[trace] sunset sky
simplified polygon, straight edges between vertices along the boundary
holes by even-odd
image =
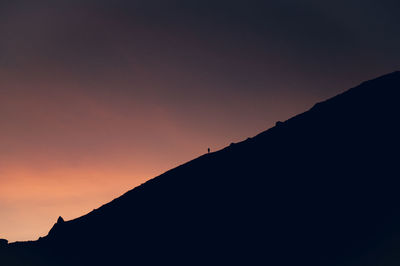
[[[0,0],[0,237],[11,241],[35,239],[46,234],[60,215],[67,220],[83,215],[149,179],[206,152],[208,147],[215,150],[254,135],[274,125],[276,120],[284,120],[311,107],[314,103],[335,95],[363,81],[400,69],[400,4],[398,0],[388,1],[357,0],[337,1],[306,0],[302,1],[212,0],[134,0],[60,1]]]

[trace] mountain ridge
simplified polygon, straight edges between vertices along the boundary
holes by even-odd
[[[381,76],[380,77],[363,82],[359,85],[343,92],[335,96],[323,101],[314,104],[311,108],[306,111],[288,119],[280,124],[281,127],[285,123],[289,122],[309,112],[319,108],[325,104],[329,104],[334,101],[353,92],[355,88],[358,89],[366,86],[372,82],[375,82],[379,80],[394,76],[400,76],[400,71],[394,71],[394,72]],[[161,177],[170,173],[178,168],[183,167],[195,161],[204,157],[209,156],[209,154],[205,154],[196,158],[184,163],[161,174],[126,192],[120,196],[94,210],[86,215],[88,215],[93,212],[96,212],[107,205],[112,203],[120,198],[128,195],[136,189],[145,185],[149,182],[151,183],[153,180]],[[245,140],[241,141],[237,143],[234,143],[215,152],[211,152],[214,154],[230,148],[234,145],[237,145],[258,137],[268,132],[272,129],[279,127],[280,126],[275,126],[270,128],[258,134],[253,137],[250,137]],[[70,220],[72,221],[77,220],[83,216]]]
[[[395,153],[399,145],[396,121],[400,112],[396,104],[399,100],[400,72],[396,71],[378,78],[367,81],[332,98],[316,104],[307,111],[291,118],[255,136],[212,153],[203,155],[164,173],[148,181],[86,215],[54,225],[47,236],[35,242],[11,244],[10,254],[27,254],[27,259],[35,265],[50,265],[56,263],[91,265],[123,264],[127,262],[150,265],[168,262],[179,264],[213,264],[242,262],[248,264],[271,263],[275,265],[291,265],[295,263],[306,263],[310,265],[372,265],[387,255],[387,246],[400,246],[400,241],[387,239],[399,235],[398,195],[399,181],[393,177],[397,173]],[[72,254],[72,258],[66,258],[66,254]]]

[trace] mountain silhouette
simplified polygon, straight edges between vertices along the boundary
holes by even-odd
[[[242,142],[233,144],[219,151],[206,154],[150,180],[86,215],[66,222],[60,217],[47,236],[35,241],[0,245],[0,265],[243,265],[398,265],[400,261],[400,197],[399,149],[400,72],[394,72],[362,84],[326,101],[317,104],[308,111],[283,122],[279,122],[272,128]]]

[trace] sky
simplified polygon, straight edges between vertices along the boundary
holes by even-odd
[[[290,0],[279,1],[241,0],[162,0],[114,0],[0,1],[0,237],[11,241],[36,239],[47,234],[60,215],[67,221],[85,214],[151,178],[207,152],[208,146],[213,151],[256,134],[311,107],[317,102],[333,96],[364,81],[400,69],[400,2],[385,0],[344,1]]]

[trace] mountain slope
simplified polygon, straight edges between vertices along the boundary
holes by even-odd
[[[400,247],[400,177],[398,165],[399,137],[398,124],[399,120],[400,72],[395,72],[362,84],[324,102],[316,104],[313,108],[258,135],[214,153],[204,155],[151,180],[85,216],[67,222],[59,221],[44,239],[29,243],[16,243],[0,249],[0,265],[106,265],[205,264],[252,264],[291,265],[297,264],[312,265],[374,265],[381,264],[394,265],[400,262],[396,255]]]

